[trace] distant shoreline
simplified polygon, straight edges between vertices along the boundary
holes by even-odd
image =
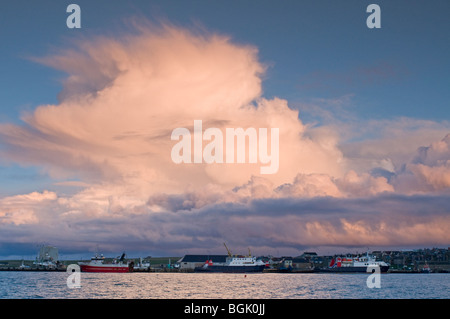
[[[371,255],[379,261],[383,261],[389,265],[388,273],[450,273],[450,248],[423,248],[425,249],[384,251],[372,251]],[[330,261],[339,256],[357,257],[363,254],[337,254],[333,256],[323,256],[313,252],[305,252],[301,255],[296,257],[286,256],[277,257],[269,255],[256,257],[271,266],[265,269],[263,273],[320,273],[330,265]],[[162,273],[167,272],[188,273],[193,272],[195,267],[201,266],[208,259],[220,258],[224,259],[227,255],[193,255],[162,257],[129,257],[125,259],[135,264],[132,272],[155,272]],[[56,252],[52,258],[45,259],[40,256],[46,256],[40,252],[39,258],[33,259],[10,259],[0,260],[0,271],[8,271],[65,272],[68,265],[90,261],[84,258],[77,259],[58,260],[57,248],[52,247]],[[105,257],[104,263],[114,263],[117,258]]]

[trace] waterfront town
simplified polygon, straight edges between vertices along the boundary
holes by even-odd
[[[441,273],[450,273],[450,247],[447,248],[427,248],[404,250],[371,251],[370,255],[378,261],[382,261],[388,264],[390,273],[418,273],[422,272]],[[345,258],[355,258],[364,256],[370,252],[333,255],[334,256],[322,256],[312,251],[307,251],[297,256],[259,256],[255,257],[266,264],[265,272],[281,272],[304,273],[315,272],[320,269],[327,268],[333,260],[340,257]],[[126,261],[133,263],[133,272],[193,272],[196,267],[201,267],[207,261],[223,263],[229,255],[185,255],[181,257],[128,257]],[[83,262],[83,260],[60,260],[58,248],[51,246],[42,246],[34,260],[0,260],[0,270],[8,271],[66,271],[68,265]],[[106,263],[116,263],[119,257],[102,257]]]

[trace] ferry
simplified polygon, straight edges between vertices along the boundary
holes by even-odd
[[[101,255],[96,254],[95,256],[91,258],[90,262],[80,262],[78,263],[82,272],[86,272],[109,273],[123,273],[132,272],[133,270],[134,263],[132,262],[129,263],[125,262],[125,253],[123,253],[119,260],[112,263],[104,263],[105,257]]]
[[[248,256],[233,256],[225,244],[224,244],[228,252],[228,256],[224,263],[216,263],[211,260],[207,260],[204,265],[194,268],[194,272],[208,272],[231,273],[250,273],[263,272],[267,265],[265,262],[256,259],[256,257],[252,257],[250,252]]]
[[[333,258],[327,268],[322,268],[318,271],[323,272],[373,272],[377,266],[379,268],[381,273],[387,272],[389,268],[389,264],[383,261],[376,261],[376,257],[370,256],[367,252],[366,256],[356,257],[339,257]]]

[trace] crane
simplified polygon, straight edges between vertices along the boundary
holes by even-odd
[[[231,251],[229,250],[225,243],[223,243],[227,251],[229,257],[232,257]]]

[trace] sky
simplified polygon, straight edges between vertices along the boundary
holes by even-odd
[[[114,257],[124,251],[131,256],[181,256],[187,254],[224,254],[223,241],[235,253],[246,253],[249,246],[255,255],[296,255],[312,250],[325,254],[352,251],[403,249],[450,246],[450,30],[449,1],[308,1],[205,1],[21,1],[1,2],[0,8],[0,258],[34,257],[42,243],[59,247],[60,257],[90,256],[97,250]],[[215,151],[219,151],[218,135],[230,128],[254,128],[262,141],[261,129],[279,129],[278,144],[269,138],[271,154],[277,154],[277,171],[271,174],[262,174],[261,141],[256,163],[250,163],[250,148],[244,163],[228,162],[174,163],[173,147],[182,141],[192,142],[192,162],[195,158],[195,121],[202,121],[200,132],[215,132]],[[373,2],[380,6],[381,28],[368,28],[366,7]],[[72,3],[80,5],[81,28],[67,28],[67,6]],[[185,127],[193,139],[173,138],[173,131]],[[204,136],[200,152],[214,144]]]

